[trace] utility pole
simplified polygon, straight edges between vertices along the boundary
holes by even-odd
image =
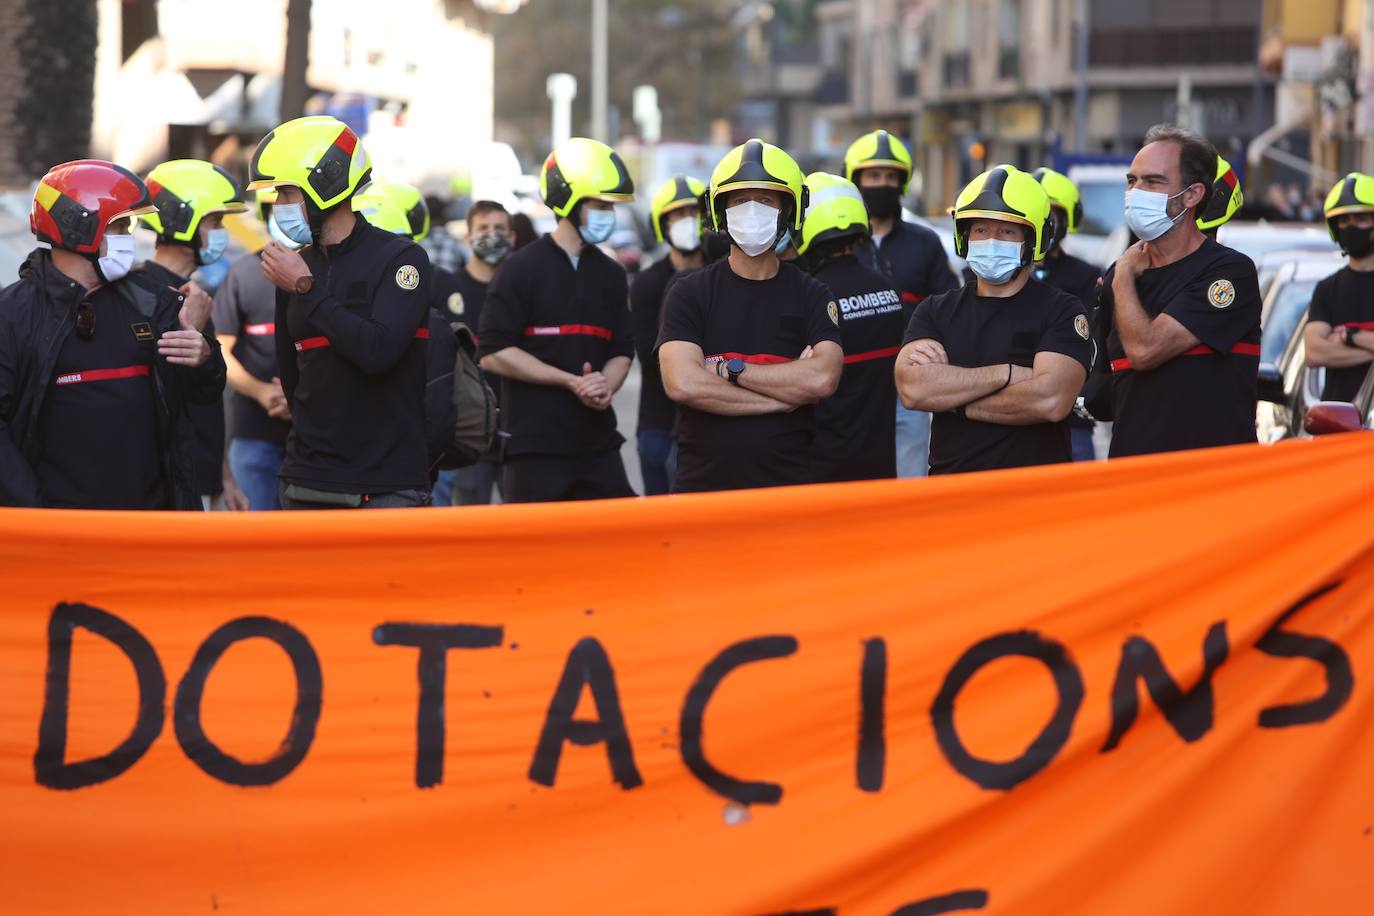
[[[1358,82],[1356,108],[1356,130],[1360,137],[1360,156],[1361,170],[1367,173],[1374,169],[1374,0],[1365,0],[1361,5],[1361,22],[1358,67]]]
[[[546,93],[552,104],[550,143],[551,148],[556,147],[571,136],[571,106],[577,94],[577,81],[573,75],[565,73],[550,74],[546,81]]]
[[[309,60],[309,42],[312,0],[288,0],[286,12],[286,39],[283,66],[280,117],[282,122],[303,116],[308,93],[307,76]]]
[[[1088,19],[1087,0],[1075,0],[1075,63],[1076,69],[1074,111],[1074,140],[1076,153],[1086,151],[1087,143],[1088,94]]]
[[[615,139],[607,136],[608,130],[608,0],[592,0],[592,120],[591,133],[593,138],[606,143],[613,143]]]

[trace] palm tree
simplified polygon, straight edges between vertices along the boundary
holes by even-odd
[[[0,0],[0,143],[0,183],[23,184],[44,174],[51,165],[88,155],[91,136],[96,51],[98,38],[97,0],[64,0],[60,2],[34,2],[30,0]]]
[[[287,28],[283,70],[280,118],[284,122],[303,115],[309,92],[307,77],[312,0],[288,0],[286,15]]]

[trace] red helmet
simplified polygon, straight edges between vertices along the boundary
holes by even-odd
[[[53,167],[38,184],[30,214],[30,228],[37,239],[58,248],[82,254],[97,254],[106,229],[112,221],[154,211],[145,183],[129,170],[110,162],[90,159],[69,162]]]

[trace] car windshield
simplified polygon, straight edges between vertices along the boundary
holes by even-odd
[[[1283,285],[1277,292],[1275,301],[1265,321],[1262,333],[1261,362],[1275,364],[1296,331],[1298,324],[1309,306],[1317,281],[1293,281]]]
[[[1274,228],[1263,230],[1249,230],[1226,233],[1224,226],[1218,240],[1224,245],[1245,254],[1258,264],[1267,253],[1285,251],[1314,251],[1335,250],[1337,246],[1324,235],[1304,230],[1287,230]]]
[[[1079,232],[1095,235],[1107,235],[1118,226],[1124,223],[1124,198],[1126,187],[1124,180],[1120,181],[1102,181],[1082,182],[1079,187],[1083,209],[1083,221]]]

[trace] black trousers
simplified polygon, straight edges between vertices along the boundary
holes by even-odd
[[[598,454],[577,456],[531,455],[507,457],[504,464],[503,497],[509,503],[551,502],[631,497],[636,495],[628,481],[619,449],[613,449]]]

